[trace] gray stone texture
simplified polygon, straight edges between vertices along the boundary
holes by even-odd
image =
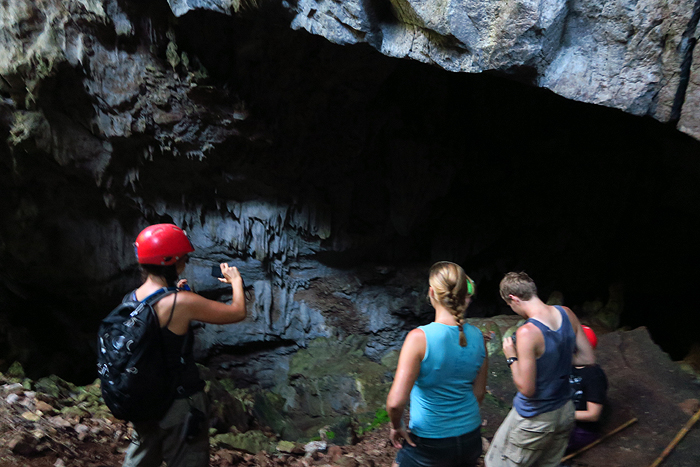
[[[301,0],[289,8],[297,13],[290,26],[323,36],[338,44],[368,43],[386,55],[434,64],[450,71],[471,73],[495,71],[513,74],[570,99],[616,108],[635,115],[647,115],[663,122],[678,120],[672,110],[682,104],[681,130],[695,137],[700,130],[698,126],[697,78],[691,82],[686,101],[682,101],[684,87],[680,76],[690,68],[693,75],[697,75],[697,60],[684,62],[699,19],[692,13],[699,7],[693,0],[677,0],[666,2],[655,0],[602,2],[598,0],[484,1],[441,1],[391,0],[391,14],[376,12],[379,2]]]
[[[700,109],[700,48],[696,46],[693,50],[692,61],[689,72],[689,81],[679,123],[679,129],[697,139],[700,139],[700,112],[697,110]],[[696,42],[700,37],[700,30],[696,28],[694,38]]]

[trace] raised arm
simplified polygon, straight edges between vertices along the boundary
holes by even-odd
[[[414,329],[407,335],[400,354],[396,374],[387,398],[386,407],[391,422],[390,439],[395,448],[401,448],[400,439],[404,438],[411,446],[415,445],[408,435],[402,420],[404,410],[409,400],[411,390],[419,374],[421,361],[424,357],[426,348],[426,340],[424,332],[419,329]]]
[[[182,299],[178,298],[178,302],[185,311],[190,320],[213,324],[229,324],[241,321],[246,318],[246,309],[242,278],[236,267],[230,267],[227,263],[223,263],[219,266],[224,277],[219,279],[222,282],[231,284],[232,290],[232,300],[231,304],[222,303],[214,300],[210,300],[194,293],[187,292],[183,292],[177,295],[182,295]]]

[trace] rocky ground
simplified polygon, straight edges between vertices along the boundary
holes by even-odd
[[[0,467],[20,466],[25,467],[108,467],[121,465],[132,431],[128,425],[113,418],[99,401],[99,388],[97,384],[79,388],[54,377],[43,379],[35,383],[25,379],[23,383],[11,382],[13,378],[6,378],[0,375],[0,393]],[[289,466],[302,467],[331,465],[372,467],[390,465],[396,451],[387,442],[388,426],[384,425],[365,434],[356,445],[336,446],[329,442],[315,441],[307,444],[286,442],[280,442],[273,453],[262,452],[254,453],[212,446],[210,465],[217,467],[240,466],[260,467]]]
[[[127,425],[108,416],[91,416],[59,411],[61,401],[41,393],[24,390],[19,384],[3,386],[4,397],[0,403],[0,467],[61,467],[65,466],[88,467],[109,467],[121,465],[131,432]],[[280,443],[278,452],[270,453],[262,451],[256,454],[236,450],[212,448],[210,465],[215,467],[244,466],[256,467],[295,466],[299,467],[337,465],[348,467],[377,467],[390,465],[396,451],[387,442],[388,427],[386,425],[366,434],[357,444],[350,446],[336,446],[329,443],[324,450],[313,450],[320,442],[306,444]]]
[[[645,328],[610,333],[601,337],[598,352],[600,364],[607,372],[610,384],[609,397],[611,412],[603,431],[608,432],[634,418],[636,422],[593,448],[569,461],[568,465],[579,467],[604,466],[648,466],[657,458],[700,406],[700,380],[692,370],[693,358],[684,363],[673,362],[652,342]],[[120,466],[131,434],[128,426],[112,417],[100,402],[98,385],[77,387],[55,377],[45,378],[35,382],[0,375],[0,467],[95,467]],[[287,466],[301,467],[318,466],[389,467],[396,453],[387,440],[388,425],[384,424],[366,433],[354,445],[336,446],[329,441],[320,451],[318,441],[307,444],[280,442],[274,452],[248,452],[212,445],[210,466],[219,467],[237,466],[260,467]],[[486,446],[507,411],[512,391],[504,374],[501,358],[491,358],[489,394],[482,408],[484,423],[483,434]],[[700,463],[700,424],[692,428],[661,465],[679,467],[697,467]]]

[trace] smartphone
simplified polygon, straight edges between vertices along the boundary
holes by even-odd
[[[211,276],[217,278],[222,278],[224,277],[222,273],[221,274],[221,269],[219,265],[218,264],[211,267]]]
[[[224,278],[223,274],[221,273],[221,269],[219,265],[214,265],[211,269],[211,276],[217,278]],[[254,287],[250,286],[250,287],[246,286],[244,281],[242,280],[243,284],[243,288],[245,292],[245,295],[248,300],[252,299],[251,289]]]

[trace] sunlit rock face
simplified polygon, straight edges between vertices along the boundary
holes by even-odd
[[[175,222],[187,231],[196,249],[184,275],[196,291],[212,299],[229,300],[230,289],[211,276],[211,269],[224,260],[238,266],[249,289],[248,318],[238,325],[198,327],[197,356],[217,374],[246,387],[261,387],[275,396],[265,407],[297,416],[305,410],[325,416],[333,405],[333,384],[344,391],[336,407],[372,413],[391,379],[391,360],[408,330],[432,319],[426,299],[428,266],[437,259],[458,261],[476,281],[478,294],[469,312],[483,317],[510,312],[497,295],[498,282],[507,270],[527,270],[538,282],[543,299],[558,290],[575,310],[612,313],[611,322],[648,326],[654,337],[672,336],[672,350],[679,359],[696,337],[697,307],[685,298],[698,281],[696,232],[700,229],[697,141],[653,120],[567,100],[551,92],[486,74],[455,73],[419,62],[439,62],[441,50],[466,64],[466,56],[454,38],[436,43],[414,41],[418,60],[398,60],[376,52],[391,35],[380,28],[364,34],[368,43],[342,47],[293,27],[311,27],[325,10],[308,5],[242,4],[231,2],[25,1],[0,6],[0,97],[0,182],[4,195],[0,210],[0,368],[20,359],[30,373],[55,373],[84,382],[94,379],[94,336],[98,321],[139,281],[132,243],[140,229],[153,222]],[[550,33],[513,53],[503,49],[471,59],[472,64],[502,71],[545,70],[538,46],[554,65],[559,56],[555,38],[569,34],[570,12],[563,11],[544,20]],[[344,351],[371,373],[369,387],[345,365],[337,376],[305,375],[317,357],[341,358]],[[409,25],[426,40],[437,38],[416,24],[430,23],[450,39],[450,27],[420,10],[385,23],[403,38]],[[662,97],[646,101],[621,92],[610,94],[658,118]],[[483,31],[460,35],[475,50],[488,44]],[[344,1],[347,15],[336,18],[374,18]],[[696,100],[697,82],[691,73],[686,98]],[[509,44],[524,44],[525,32],[514,28]],[[686,325],[657,317],[676,312]],[[321,394],[309,393],[316,384],[331,389]],[[658,96],[670,88],[658,78]],[[375,11],[380,20],[393,10]],[[646,81],[630,80],[646,90]]]
[[[680,129],[695,137],[700,134],[696,120],[700,110],[692,86],[690,98],[684,101],[687,85],[698,81],[691,56],[697,36],[698,4],[692,0],[659,1],[655,0],[601,2],[597,0],[484,1],[478,0],[424,1],[414,0],[366,1],[361,0],[338,2],[309,0],[288,3],[288,8],[296,14],[291,27],[304,29],[339,44],[368,43],[386,55],[434,64],[453,72],[480,72],[492,70],[510,74],[574,100],[617,108],[635,115],[649,115],[662,122],[680,121]]]

